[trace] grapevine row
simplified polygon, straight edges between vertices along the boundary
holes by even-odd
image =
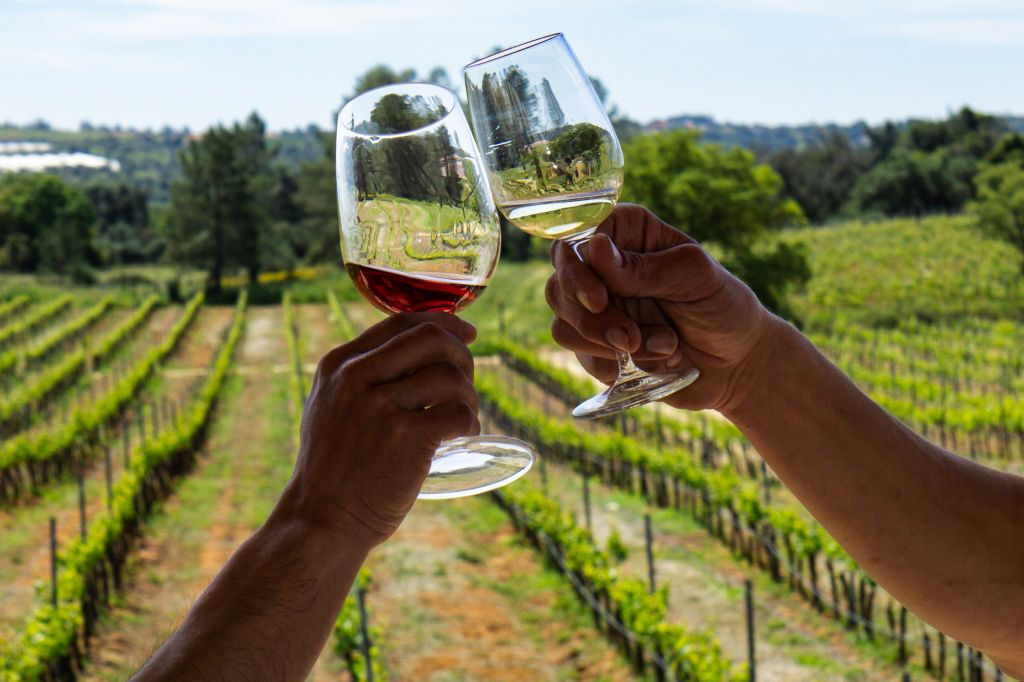
[[[26,295],[18,295],[0,304],[0,321],[4,320],[8,317],[22,308],[30,301],[30,297]]]
[[[24,433],[5,441],[0,448],[0,501],[9,502],[28,492],[34,492],[41,485],[62,474],[72,461],[77,450],[86,451],[97,444],[101,427],[117,418],[128,405],[159,362],[172,351],[196,315],[204,299],[200,292],[187,304],[181,316],[159,345],[151,349],[105,393],[89,404],[77,407],[66,420],[41,433]],[[98,352],[108,353],[128,331],[148,315],[151,305],[143,307],[109,336]]]
[[[96,321],[113,305],[114,299],[113,295],[108,295],[95,305],[85,311],[80,315],[55,330],[39,343],[26,349],[12,348],[0,355],[0,378],[3,378],[20,364],[28,366],[37,363],[48,356],[58,345],[69,342],[81,334]]]
[[[203,440],[243,328],[247,294],[243,291],[227,337],[197,398],[181,413],[170,427],[135,449],[128,468],[114,488],[110,514],[92,523],[84,539],[73,538],[58,559],[61,570],[57,586],[58,603],[39,605],[30,616],[20,640],[9,650],[0,652],[0,679],[13,681],[39,678],[60,679],[73,674],[74,667],[81,668],[83,645],[92,634],[100,609],[109,602],[114,589],[120,588],[125,560],[134,542],[142,533],[142,522],[154,508],[155,503],[171,492],[176,480],[190,469]],[[201,302],[201,295],[193,301]]]
[[[82,374],[91,364],[104,359],[146,319],[158,300],[154,295],[142,305],[138,312],[102,339],[93,353],[83,348],[79,348],[68,354],[59,362],[49,367],[29,381],[20,385],[10,394],[0,401],[0,428],[7,434],[25,427],[31,414],[36,411],[62,388]]]
[[[517,401],[494,378],[478,374],[477,385],[482,405],[504,430],[534,443],[555,457],[601,478],[604,483],[643,495],[652,504],[689,511],[711,533],[752,564],[768,572],[776,582],[784,582],[817,609],[874,639],[879,634],[875,616],[877,585],[816,522],[806,519],[797,509],[763,504],[756,486],[743,482],[735,469],[727,463],[712,471],[701,465],[689,452],[676,448],[648,449],[622,434],[585,434],[566,422],[553,420],[536,410]],[[909,659],[905,608],[891,603],[885,609],[890,628],[882,633],[897,642],[900,661]],[[922,638],[926,661],[931,662],[931,638]],[[936,632],[933,640],[945,650],[946,637]],[[819,589],[823,581],[829,590]]]
[[[71,304],[73,297],[69,294],[65,294],[46,303],[32,310],[23,318],[13,322],[0,329],[0,344],[6,343],[10,339],[23,337],[55,316]]]

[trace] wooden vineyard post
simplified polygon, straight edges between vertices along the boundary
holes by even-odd
[[[112,510],[112,479],[111,456],[111,449],[109,443],[105,445],[104,454],[104,461],[106,492],[108,512],[109,514]]]
[[[592,524],[589,485],[589,473],[585,466],[582,473],[583,497],[584,512],[587,531],[592,531]]]
[[[649,582],[649,591],[653,594],[656,590],[656,582],[654,558],[653,547],[653,532],[651,514],[645,513],[644,517],[646,554]]]
[[[78,487],[79,516],[80,524],[80,536],[83,542],[85,541],[87,520],[86,517],[85,491],[84,476],[82,471],[80,470],[77,477]]]
[[[761,463],[761,467],[764,495],[764,504],[767,506],[771,504],[770,483],[768,476],[768,471],[766,462],[762,458]]]
[[[137,424],[140,436],[141,446],[145,447],[146,434],[144,408],[144,404],[139,406],[139,410],[137,413]]]
[[[655,431],[656,429],[655,440],[656,449],[659,453],[662,449],[664,444],[664,436],[661,418],[661,404],[656,402],[654,406],[655,418]]]
[[[361,647],[365,662],[366,678],[368,682],[373,682],[374,676],[371,655],[371,645],[367,620],[367,614],[365,602],[365,590],[361,585],[357,585],[357,600],[360,618],[361,640]]]
[[[56,525],[56,518],[51,516],[49,519],[50,541],[50,563],[51,585],[51,603],[56,608],[58,595],[57,590],[57,548]]]
[[[538,455],[538,460],[541,482],[543,494],[548,495],[548,479],[545,458]]]
[[[127,422],[122,432],[123,434],[123,449],[124,467],[127,471],[130,465],[130,422]]]
[[[749,675],[750,682],[756,682],[756,660],[755,637],[754,612],[754,605],[752,581],[749,579],[744,580],[745,598],[745,604],[746,622]]]

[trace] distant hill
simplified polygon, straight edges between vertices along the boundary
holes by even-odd
[[[139,130],[88,126],[76,131],[55,130],[42,123],[21,127],[6,124],[0,125],[0,154],[15,153],[33,153],[93,155],[116,162],[104,168],[71,165],[49,170],[68,179],[83,182],[102,179],[121,180],[146,190],[152,202],[158,205],[168,203],[171,184],[181,173],[178,154],[195,134],[186,129]],[[303,163],[320,158],[324,153],[317,128],[272,133],[272,143],[278,147],[277,161],[295,169]]]
[[[84,124],[79,131],[55,130],[42,121],[26,126],[0,123],[0,154],[31,153],[31,147],[7,145],[3,143],[47,143],[45,151],[61,158],[85,159],[87,154],[102,158],[91,165],[68,166],[50,171],[69,179],[84,182],[100,179],[122,180],[146,190],[152,202],[158,205],[168,203],[171,184],[180,174],[178,154],[194,133],[186,129],[137,130]],[[642,128],[650,132],[686,128],[700,131],[705,142],[749,148],[762,157],[783,148],[801,148],[818,144],[835,132],[846,135],[855,146],[867,145],[867,124],[859,121],[848,125],[832,124],[779,125],[774,126],[720,122],[710,116],[685,114],[650,122]],[[319,128],[311,127],[273,133],[273,141],[277,145],[279,162],[292,168],[321,157],[323,153]],[[1024,116],[1007,116],[1003,118],[1009,130],[1024,132]]]
[[[653,132],[683,128],[701,131],[703,141],[727,146],[741,146],[752,150],[760,156],[788,148],[802,148],[819,144],[836,132],[845,135],[854,147],[867,146],[869,142],[866,132],[869,126],[863,120],[846,125],[829,123],[825,124],[784,125],[774,126],[720,122],[710,116],[685,114],[653,121],[644,126],[644,131]],[[1008,130],[1024,133],[1024,116],[1002,116]],[[906,126],[908,119],[896,122],[897,127]]]
[[[818,144],[837,131],[848,137],[855,146],[868,145],[867,131],[868,125],[862,121],[847,125],[831,124],[817,124],[772,126],[752,124],[738,124],[716,121],[713,117],[705,115],[680,115],[653,121],[644,126],[645,131],[653,132],[683,128],[700,131],[705,142],[716,143],[725,146],[741,146],[760,153],[768,153],[787,148],[801,148]]]

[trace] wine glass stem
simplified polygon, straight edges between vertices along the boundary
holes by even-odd
[[[630,353],[617,350],[616,355],[618,366],[618,376],[615,383],[620,383],[645,374],[645,372],[636,366]]]
[[[646,373],[637,367],[630,353],[622,351],[617,351],[616,356],[618,367],[618,376],[615,383],[620,383],[624,381],[644,375]],[[595,230],[591,230],[566,240],[579,259],[583,262],[587,262],[587,245]]]

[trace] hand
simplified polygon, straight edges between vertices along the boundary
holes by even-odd
[[[347,541],[367,550],[387,539],[396,530],[412,506],[428,472],[432,456],[442,440],[479,433],[478,398],[473,386],[473,359],[466,345],[476,337],[474,327],[444,312],[394,315],[367,330],[354,340],[327,353],[319,362],[302,420],[299,458],[285,496],[302,518],[342,534]]]
[[[664,400],[684,409],[714,408],[728,413],[742,397],[742,385],[751,380],[769,356],[773,333],[784,324],[766,310],[749,288],[719,264],[691,238],[667,224],[641,206],[620,203],[589,242],[586,264],[563,242],[553,244],[552,255],[555,270],[546,287],[547,301],[556,315],[551,331],[556,342],[575,353],[586,371],[609,384],[617,375],[615,351],[631,351],[640,367],[649,371],[680,371],[696,366],[702,374],[695,383]]]

